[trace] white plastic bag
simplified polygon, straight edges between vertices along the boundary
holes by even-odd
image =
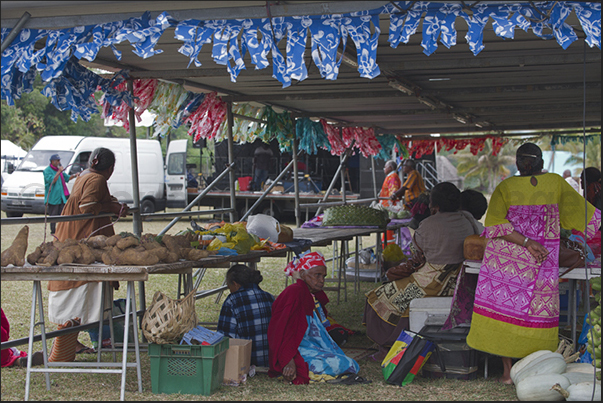
[[[261,238],[266,239],[272,242],[278,242],[278,238],[281,231],[280,225],[278,221],[273,217],[268,215],[260,214],[255,215],[248,216],[246,228],[249,234],[253,234]]]

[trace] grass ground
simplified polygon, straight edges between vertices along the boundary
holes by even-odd
[[[210,396],[179,394],[152,394],[150,359],[144,352],[141,356],[142,365],[143,393],[137,393],[136,370],[128,370],[125,400],[269,400],[293,401],[298,400],[447,400],[479,401],[498,400],[517,400],[514,387],[495,382],[502,372],[499,360],[491,358],[488,370],[488,378],[484,379],[484,361],[480,359],[477,379],[469,381],[446,379],[433,379],[418,377],[410,384],[403,387],[389,385],[384,381],[379,364],[369,359],[359,360],[360,374],[373,383],[349,386],[343,385],[317,384],[298,386],[291,386],[261,373],[249,379],[244,385],[236,387],[223,386]],[[29,399],[36,400],[64,400],[79,401],[102,400],[118,400],[121,377],[113,374],[85,374],[81,373],[51,374],[51,390],[47,392],[43,375],[33,373]],[[354,292],[354,282],[348,282],[346,302],[343,291],[338,305],[336,293],[328,292],[331,302],[328,306],[330,312],[337,321],[358,333],[350,338],[347,345],[351,347],[371,347],[373,342],[365,336],[365,328],[361,323],[365,298],[364,293],[376,286],[374,282],[360,282],[360,292]],[[28,334],[32,287],[31,282],[1,282],[1,305],[11,324],[11,339],[25,338]],[[257,265],[264,277],[261,288],[278,296],[285,285],[284,268],[286,258],[266,258]],[[23,400],[25,387],[25,368],[1,368],[1,400]],[[161,290],[171,296],[176,297],[177,275],[151,275],[145,285],[147,307],[156,291]],[[216,302],[216,295],[196,301],[196,312],[201,322],[216,322],[226,293]],[[207,289],[221,286],[226,269],[208,269],[200,287]],[[44,224],[30,224],[28,253],[32,253],[36,246],[42,243],[44,236]],[[2,227],[1,249],[5,250],[12,242],[20,226],[12,225]],[[159,233],[171,220],[143,222],[143,233]],[[131,219],[122,219],[116,223],[116,232],[133,230]],[[168,233],[172,234],[189,226],[189,220],[180,220]],[[77,360],[94,361],[96,356],[91,354],[79,354]],[[79,337],[80,341],[89,346],[90,340],[87,333],[82,332]],[[374,245],[374,237],[363,238],[364,247]],[[116,299],[125,297],[125,284],[115,294]],[[320,249],[327,257],[332,255],[332,251],[330,247]],[[43,283],[43,297],[47,300],[46,283]],[[34,344],[34,350],[41,350],[41,341]],[[48,323],[48,331],[57,330],[54,325]],[[49,226],[46,230],[48,242],[50,238]],[[110,360],[110,354],[106,354],[104,361]],[[27,345],[22,345],[20,349],[27,350]],[[129,354],[129,360],[133,361],[133,354]]]

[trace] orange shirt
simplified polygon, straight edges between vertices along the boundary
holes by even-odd
[[[390,172],[386,177],[384,181],[380,192],[379,197],[385,197],[389,198],[396,191],[401,188],[401,181],[397,173],[398,172]],[[380,202],[383,206],[387,206],[391,205],[391,201],[387,200],[380,200]]]
[[[405,205],[409,210],[412,205],[415,199],[422,193],[426,190],[422,176],[418,172],[417,170],[413,170],[408,173],[407,177],[403,185],[406,188],[404,196],[405,198]]]

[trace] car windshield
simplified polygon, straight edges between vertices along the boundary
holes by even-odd
[[[42,172],[50,163],[50,157],[54,154],[59,154],[61,160],[61,164],[64,166],[70,161],[74,153],[70,151],[42,150],[32,150],[25,156],[16,171],[25,171]]]

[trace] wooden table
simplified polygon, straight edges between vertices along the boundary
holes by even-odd
[[[576,336],[577,330],[577,310],[576,297],[577,281],[580,280],[588,281],[591,277],[599,277],[601,274],[601,263],[600,258],[586,267],[576,268],[566,274],[564,274],[568,268],[562,267],[559,268],[560,279],[567,279],[570,285],[568,299],[568,320],[571,325],[571,333],[575,348],[577,348],[577,340]],[[481,261],[467,260],[464,263],[466,273],[479,274],[481,263]]]
[[[134,281],[146,281],[148,277],[145,267],[107,266],[103,265],[77,266],[66,265],[58,266],[2,267],[0,273],[0,281],[33,281],[33,287],[31,311],[25,393],[25,400],[29,399],[30,377],[32,372],[40,372],[45,373],[47,390],[50,390],[50,384],[49,373],[116,373],[121,374],[121,384],[120,401],[125,399],[126,368],[131,367],[136,367],[138,380],[138,390],[142,393],[142,382],[138,333],[138,327],[133,325],[134,337],[135,363],[127,363],[129,323],[136,323],[136,307]],[[104,304],[104,292],[109,281],[127,281],[127,289],[122,362],[101,362],[102,341],[98,344],[97,362],[48,362],[48,354],[46,344],[46,333],[43,302],[40,282],[49,280],[78,281],[103,281],[103,291],[102,300]],[[44,362],[44,368],[32,368],[32,362],[34,330],[38,323],[41,327],[41,334]],[[99,339],[102,338],[102,331],[104,307],[101,303],[99,327]],[[36,309],[39,309],[40,322],[36,323]],[[118,369],[108,369],[111,367],[121,367]]]

